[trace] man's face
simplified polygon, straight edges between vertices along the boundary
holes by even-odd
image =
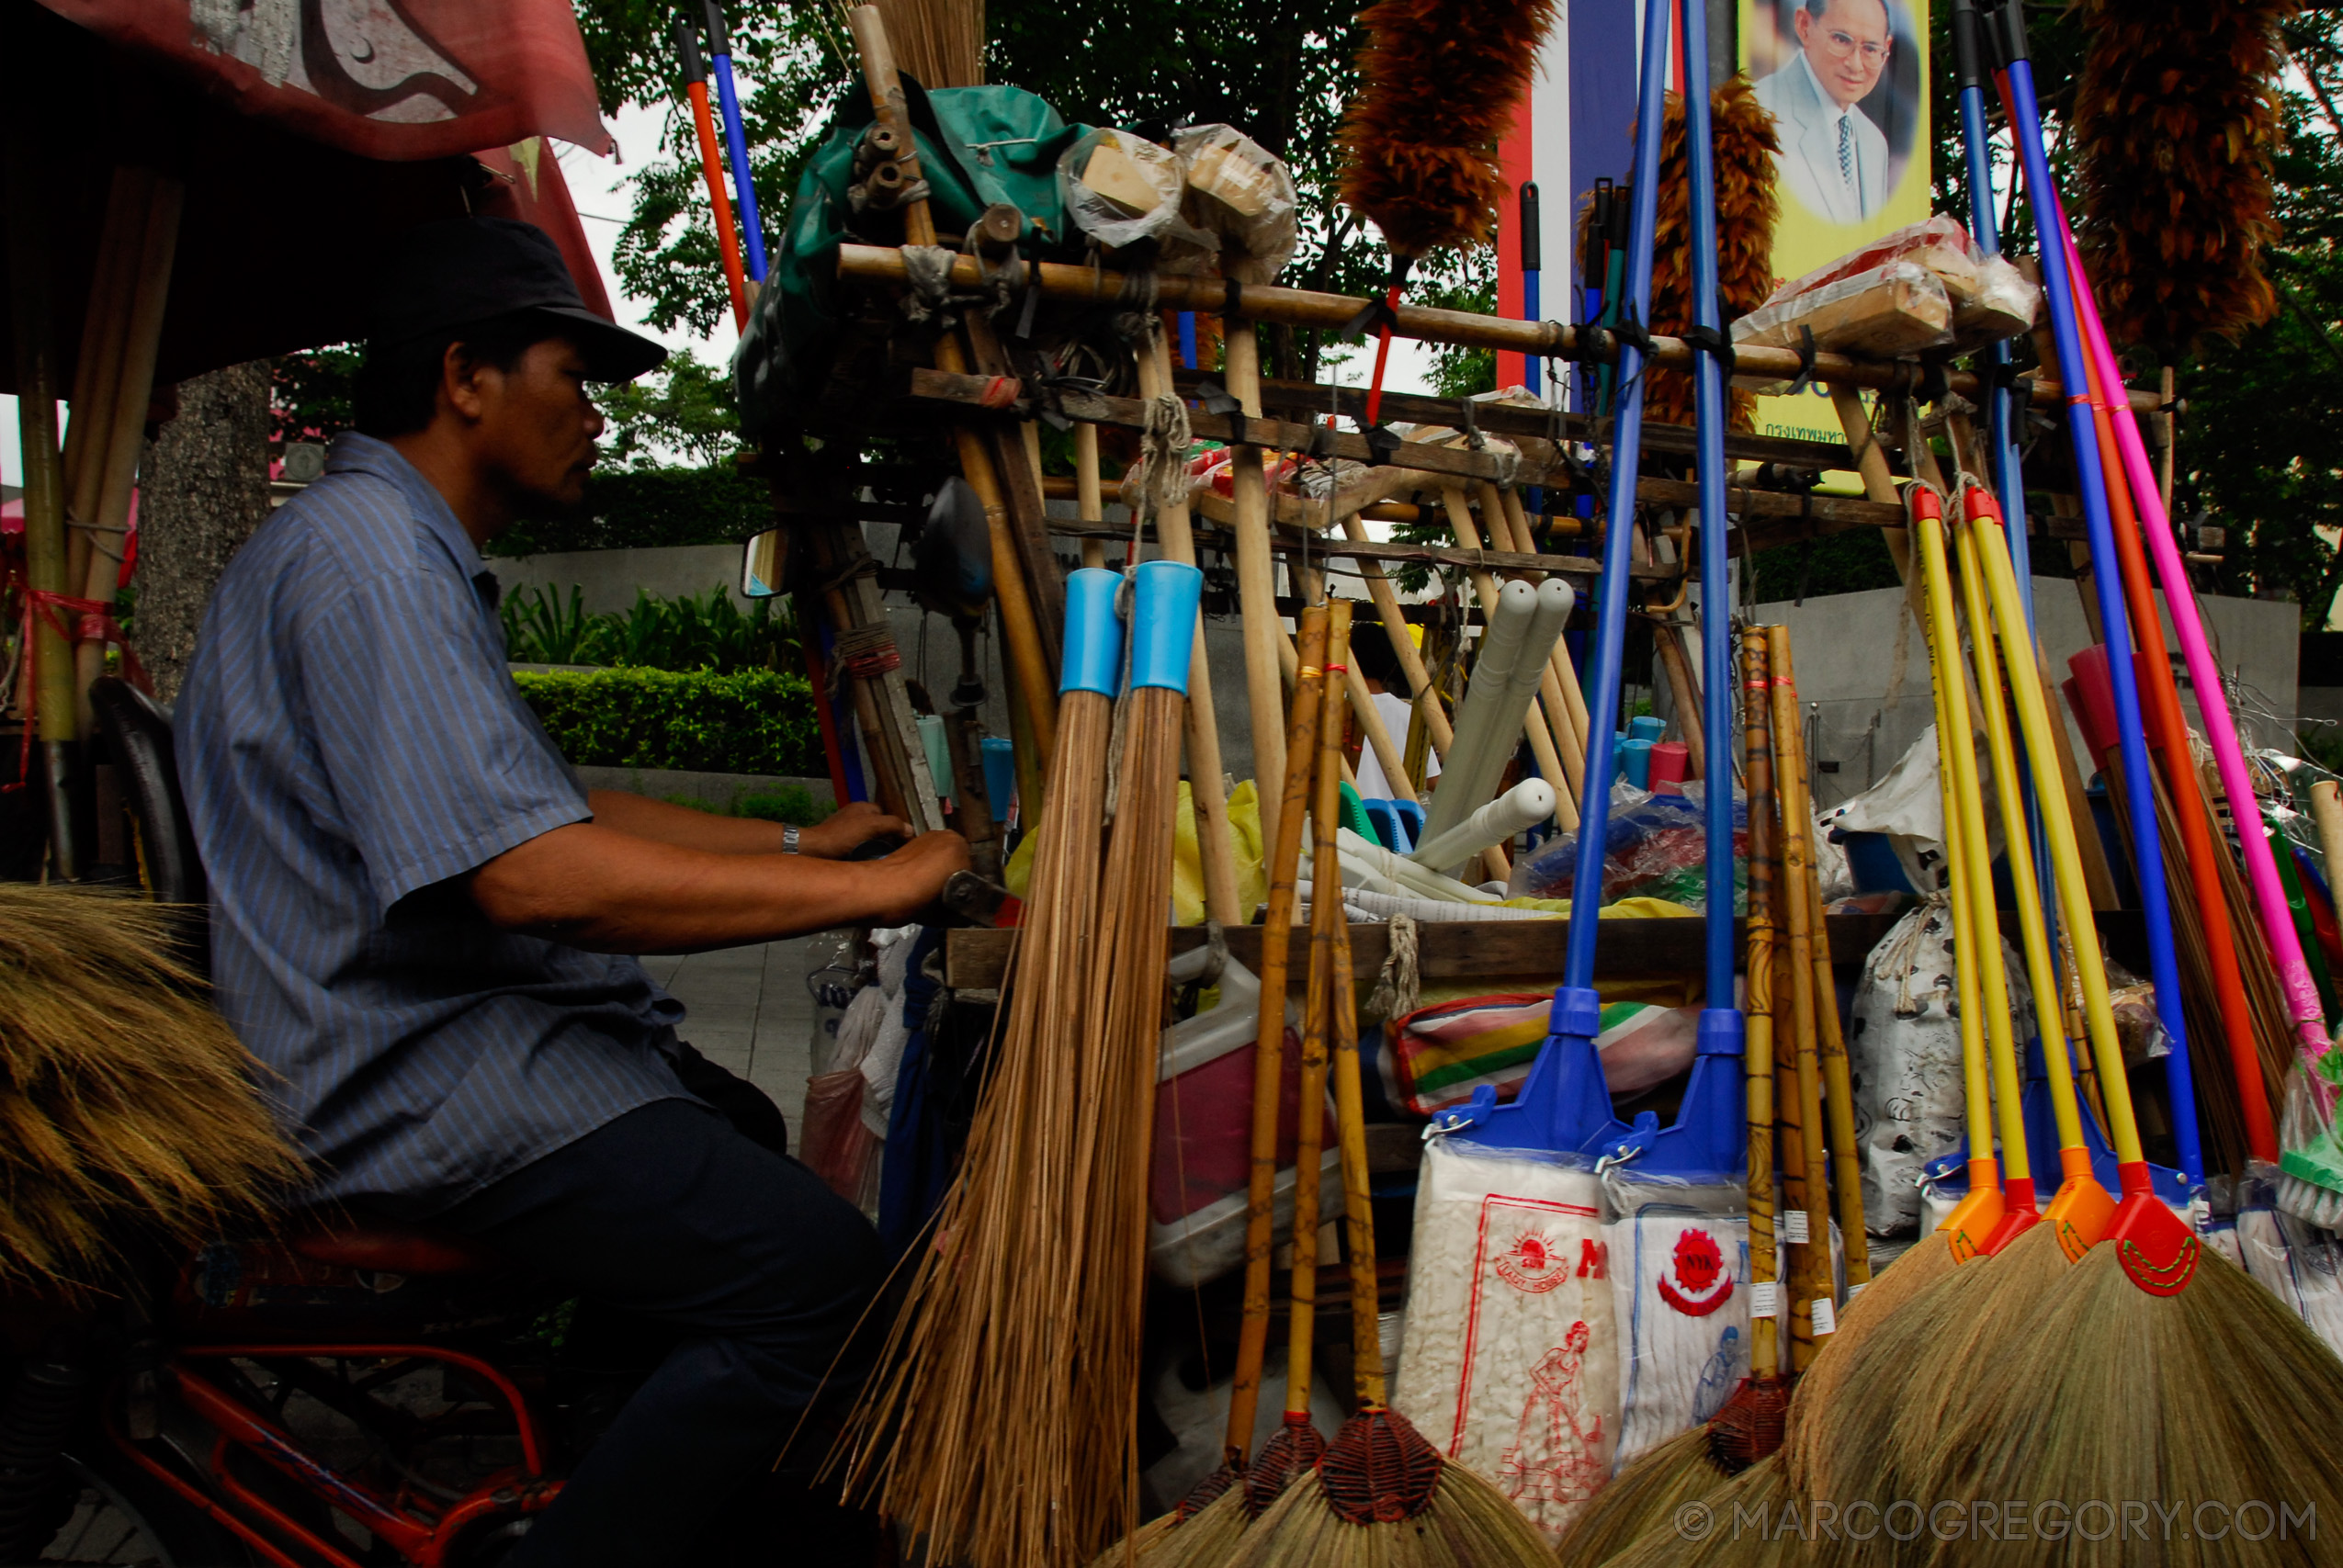
[[[509,372],[483,365],[475,371],[479,408],[473,438],[480,461],[515,499],[564,509],[582,502],[588,475],[596,458],[595,441],[606,424],[603,415],[586,393],[585,357],[569,339],[547,338],[528,348]]]
[[[1817,80],[1840,109],[1851,107],[1873,90],[1887,62],[1892,38],[1884,0],[1831,0],[1819,18],[1802,5],[1795,14],[1794,27],[1802,47]]]

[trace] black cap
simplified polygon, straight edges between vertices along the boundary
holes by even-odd
[[[589,379],[610,382],[627,381],[661,365],[668,353],[662,345],[588,310],[558,248],[545,231],[527,222],[494,217],[471,217],[422,224],[396,237],[378,266],[369,308],[368,344],[386,349],[447,331],[526,311],[547,316],[551,328],[576,343],[587,359]]]

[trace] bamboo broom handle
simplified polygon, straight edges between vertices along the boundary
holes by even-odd
[[[1030,592],[1010,529],[1007,504],[981,435],[970,426],[959,425],[952,433],[961,468],[986,514],[995,589],[1013,676],[1024,696],[1027,718],[1044,760],[1053,751],[1057,728],[1056,689],[1044,654]],[[900,160],[907,180],[919,180],[916,147],[898,71],[878,7],[866,4],[852,6],[847,13],[877,119],[898,132],[905,151]],[[927,202],[923,198],[903,204],[906,244],[934,246],[936,233]],[[968,360],[956,334],[940,334],[934,347],[938,367],[948,373],[967,373]]]
[[[1576,744],[1582,750],[1588,722],[1585,703],[1567,641],[1557,642],[1551,660],[1571,717],[1570,728],[1577,737]],[[1502,492],[1503,508],[1509,520],[1516,548],[1522,554],[1537,554],[1534,537],[1518,491],[1507,490]]]
[[[1379,564],[1362,560],[1354,564],[1366,583],[1388,642],[1413,694],[1412,702],[1422,717],[1434,752],[1444,759],[1454,740],[1453,728],[1412,637],[1409,634],[1404,614],[1387,576]],[[1366,542],[1369,536],[1354,513],[1341,519],[1347,537],[1355,542]]]
[[[1817,1039],[1811,909],[1803,893],[1812,876],[1811,828],[1789,628],[1778,626],[1768,629],[1773,730],[1779,764],[1776,784],[1783,818],[1783,898],[1790,935],[1793,1028],[1808,1232],[1799,1299],[1792,1303],[1794,1370],[1804,1371],[1815,1353],[1814,1305],[1835,1292],[1831,1264],[1829,1190]]]
[[[1205,907],[1210,917],[1225,926],[1246,924],[1251,913],[1239,905],[1232,833],[1228,810],[1217,716],[1201,609],[1191,649],[1186,728],[1192,800],[1195,815]],[[1192,513],[1185,499],[1162,506],[1156,518],[1160,544],[1165,558],[1191,566],[1196,565]],[[1160,333],[1151,332],[1138,354],[1141,394],[1149,399],[1169,394],[1172,385],[1167,344]]]
[[[2331,779],[2314,784],[2311,792],[2312,814],[2319,835],[2331,885],[2334,878],[2343,874],[2343,788]]]
[[[1257,1023],[1249,1176],[1245,1294],[1228,1440],[1232,1451],[1249,1446],[1270,1324],[1276,1142],[1282,1091],[1291,936],[1303,822],[1307,810],[1320,704],[1299,700],[1293,708],[1294,729],[1284,778],[1278,835],[1270,845],[1268,905],[1262,934],[1262,988]],[[1301,616],[1301,659],[1313,692],[1319,681],[1326,639],[1326,610],[1312,605]],[[1307,1380],[1304,1380],[1301,1408],[1307,1409]]]
[[[1542,775],[1550,780],[1571,778],[1556,752],[1542,716],[1534,704],[1523,714],[1522,729]],[[1442,496],[1450,522],[1461,548],[1481,549],[1480,537],[1459,489],[1443,487]],[[1492,575],[1484,570],[1469,569],[1468,573],[1486,615],[1494,617],[1499,592]],[[1578,790],[1556,789],[1556,825],[1560,822],[1562,800]]]
[[[1380,1350],[1375,1251],[1364,1129],[1363,1086],[1353,1010],[1340,999],[1351,987],[1347,918],[1335,921],[1335,1030],[1331,1046],[1348,1237],[1356,1392],[1362,1409],[1379,1409],[1387,1403]],[[1342,737],[1341,712],[1329,698],[1327,721],[1320,734],[1322,766],[1316,799],[1318,830],[1329,843],[1335,837],[1339,803],[1333,764],[1340,761]],[[1331,607],[1329,635],[1329,659],[1347,663],[1350,606],[1339,600]]]
[[[1860,1158],[1853,1112],[1851,1069],[1839,1014],[1828,942],[1827,919],[1816,869],[1810,863],[1805,890],[1810,908],[1810,929],[1814,934],[1812,965],[1817,1033],[1817,1054],[1823,1076],[1834,1188],[1844,1242],[1849,1298],[1872,1280]]]
[[[1308,1411],[1315,1328],[1323,1137],[1330,1038],[1335,1022],[1333,994],[1351,986],[1347,962],[1336,968],[1335,930],[1346,921],[1337,833],[1319,825],[1313,832],[1314,856],[1309,953],[1297,1117],[1295,1203],[1291,1237],[1293,1255],[1286,1410],[1289,1415]],[[1320,710],[1311,804],[1316,822],[1325,822],[1324,794],[1339,783],[1328,762],[1341,759],[1341,702],[1334,667],[1343,655],[1330,635],[1327,661],[1309,686],[1297,686],[1295,707],[1317,705]],[[1329,733],[1336,737],[1330,752],[1324,744]]]
[[[1104,507],[1100,465],[1097,426],[1085,421],[1075,424],[1074,429],[1078,511],[1084,523],[1103,522]],[[1086,537],[1081,543],[1081,560],[1085,569],[1102,568],[1105,565],[1104,540]]]
[[[1743,706],[1749,826],[1746,989],[1744,998],[1746,1109],[1748,1130],[1748,1205],[1752,1280],[1782,1291],[1774,1214],[1774,1055],[1773,1023],[1774,933],[1771,915],[1774,886],[1773,772],[1771,741],[1767,634],[1754,626],[1742,633]],[[1752,1310],[1751,1366],[1755,1377],[1780,1375],[1779,1315]]]
[[[1275,579],[1262,449],[1250,444],[1239,444],[1231,451],[1233,524],[1239,615],[1243,630],[1248,696],[1257,779],[1283,775],[1285,760],[1285,685],[1280,672],[1291,657],[1275,603]],[[1232,318],[1225,323],[1223,381],[1248,421],[1262,414],[1258,342],[1250,321]],[[1275,824],[1265,818],[1262,828],[1266,840]]]
[[[29,143],[0,136],[0,198],[6,205],[9,297],[22,460],[27,586],[37,592],[71,593],[63,519],[66,503],[55,416],[57,365],[51,330],[47,206],[31,170]],[[27,671],[38,714],[38,739],[49,749],[76,739],[71,647],[48,615],[34,617]],[[54,812],[62,800],[51,792],[51,840],[56,869],[69,879],[81,874],[68,812]],[[61,753],[51,749],[43,759],[52,781],[62,784]]]
[[[1565,641],[1557,639],[1540,675],[1540,698],[1564,774],[1556,783],[1556,819],[1565,831],[1576,829],[1579,813],[1579,805],[1584,783],[1585,736],[1583,712],[1571,709],[1567,695],[1575,688],[1575,677],[1563,678],[1570,664]],[[1516,528],[1511,509],[1500,501],[1494,487],[1485,486],[1484,512],[1493,538],[1503,549],[1524,554],[1534,553],[1524,521]],[[1503,497],[1519,508],[1510,491]]]

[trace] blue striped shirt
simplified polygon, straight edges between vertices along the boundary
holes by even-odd
[[[633,961],[493,929],[461,890],[440,885],[549,829],[591,818],[584,791],[516,690],[494,608],[496,581],[444,499],[392,446],[351,434],[335,441],[323,478],[279,509],[239,552],[219,582],[177,711],[179,770],[209,881],[217,1004],[249,1049],[281,1079],[270,1087],[316,1171],[316,1200],[361,1199],[414,1218],[438,1211],[646,1102],[685,1096],[666,1056],[685,1010]]]

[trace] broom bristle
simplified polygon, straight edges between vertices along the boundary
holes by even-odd
[[[1709,1428],[1703,1425],[1686,1431],[1641,1454],[1617,1474],[1569,1527],[1557,1548],[1561,1560],[1579,1568],[1597,1568],[1625,1551],[1654,1528],[1670,1520],[1683,1504],[1702,1498],[1729,1478],[1714,1459]]]
[[[170,954],[180,912],[137,898],[78,889],[0,884],[0,1280],[74,1295],[102,1282],[128,1231],[141,1229],[173,1246],[193,1246],[231,1226],[259,1222],[303,1178],[300,1157],[285,1141],[254,1080],[263,1072],[206,1001],[204,982]]]
[[[1369,39],[1358,60],[1363,86],[1347,111],[1340,137],[1344,161],[1341,187],[1343,200],[1377,224],[1394,253],[1413,257],[1446,245],[1484,243],[1493,233],[1506,183],[1496,164],[1496,147],[1529,83],[1543,39],[1557,12],[1556,0],[1376,0],[1359,18]]]
[[[1969,1269],[1954,1266],[1941,1237],[1930,1236],[1884,1272],[1857,1300],[1865,1311],[1828,1338],[1813,1364],[1798,1382],[1790,1406],[1782,1453],[1789,1481],[1801,1495],[1851,1499],[1871,1495],[1871,1468],[1879,1460],[1896,1409],[1895,1393],[1930,1348],[1942,1321],[1928,1305]],[[1895,1296],[1877,1303],[1870,1299],[1909,1268],[1916,1270]],[[1941,1262],[1929,1262],[1930,1252],[1941,1255]]]
[[[1786,1550],[1778,1531],[1787,1505],[1795,1495],[1777,1453],[1651,1523],[1651,1527],[1625,1551],[1610,1559],[1609,1568],[1768,1568],[1778,1562],[1803,1561],[1804,1545],[1794,1533],[1787,1540],[1801,1549],[1797,1557]],[[1577,1568],[1577,1560],[1567,1557],[1563,1561]]]
[[[1244,1488],[1233,1484],[1194,1514],[1167,1516],[1183,1519],[1176,1528],[1140,1546],[1139,1558],[1150,1568],[1221,1568],[1253,1520],[1245,1505]]]

